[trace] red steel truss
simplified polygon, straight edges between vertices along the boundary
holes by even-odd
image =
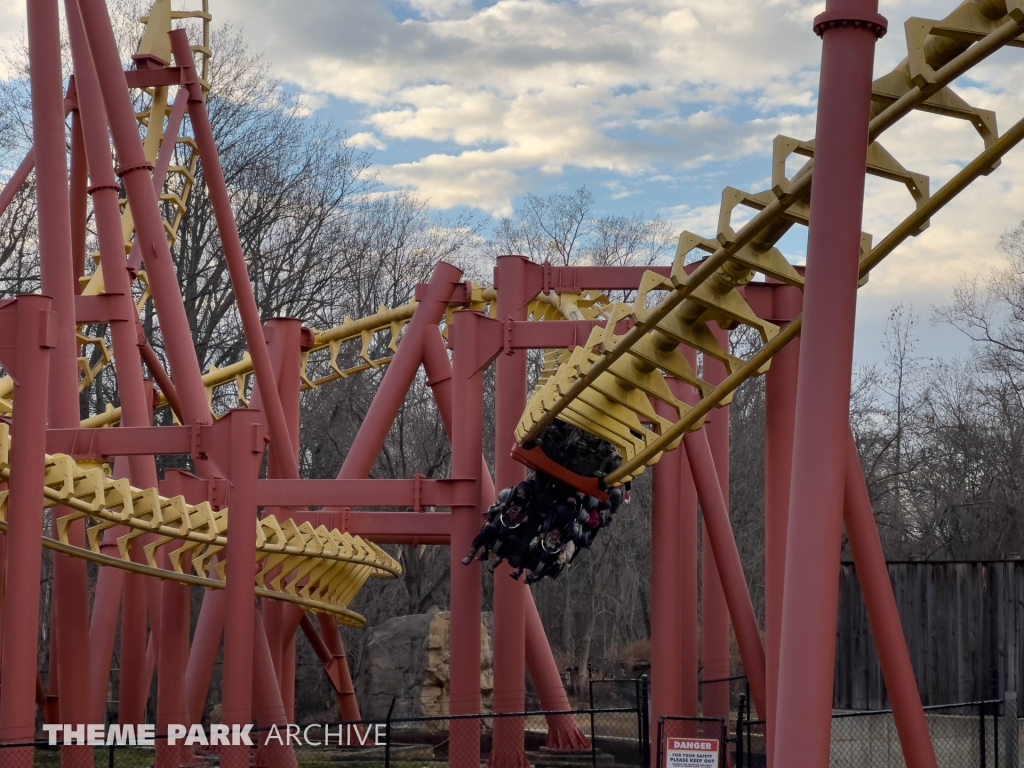
[[[608,322],[633,344],[644,322],[572,315],[545,323],[531,318],[530,305],[540,298],[596,291],[639,291],[651,277],[692,293],[672,267],[558,267],[515,256],[499,257],[489,298],[444,262],[418,290],[415,310],[392,321],[408,324],[336,480],[301,479],[299,471],[300,394],[313,333],[297,319],[259,317],[206,108],[204,87],[185,31],[171,31],[163,48],[123,72],[104,0],[65,0],[74,77],[64,92],[57,0],[28,0],[34,149],[0,194],[1,213],[35,167],[42,293],[0,302],[0,363],[13,380],[13,412],[3,424],[4,508],[0,743],[23,743],[34,738],[37,704],[50,723],[102,722],[118,629],[120,625],[120,719],[142,723],[155,675],[157,727],[199,721],[208,697],[218,652],[223,647],[222,723],[286,724],[295,714],[295,639],[300,629],[323,664],[346,722],[361,718],[337,623],[360,619],[302,567],[324,553],[305,548],[311,533],[275,536],[272,525],[364,540],[364,560],[334,552],[332,563],[369,562],[381,576],[398,574],[377,543],[451,546],[451,712],[480,712],[481,568],[460,563],[498,489],[522,481],[527,469],[513,456],[520,419],[527,407],[527,355],[530,350],[575,350]],[[652,717],[698,714],[697,677],[728,677],[731,621],[758,714],[765,716],[772,764],[823,768],[828,764],[840,534],[847,527],[908,766],[933,768],[935,760],[848,420],[855,295],[865,268],[860,227],[869,141],[900,116],[871,115],[873,49],[886,24],[871,0],[831,0],[814,28],[824,39],[805,288],[772,277],[735,288],[755,316],[781,331],[758,365],[775,355],[767,379],[766,624],[763,637],[751,603],[728,511],[728,406],[691,420],[653,467],[652,572]],[[256,381],[249,406],[214,418],[190,331],[159,205],[171,153],[148,154],[137,125],[130,89],[177,87],[165,132],[174,137],[187,116],[209,191]],[[571,708],[530,592],[502,567],[494,584],[494,711],[522,712],[528,671],[545,711],[568,712]],[[367,479],[419,370],[423,369],[453,447],[450,478]],[[109,323],[120,403],[119,427],[102,429],[80,423],[77,325]],[[994,1],[976,4],[985,18],[1003,20],[971,48],[948,55],[888,107],[902,114],[1021,31],[1024,14]],[[48,684],[37,673],[40,552],[55,549],[54,609]],[[713,255],[689,269],[695,284],[737,254],[771,218],[767,213],[720,243],[697,244]],[[521,718],[497,719],[491,767],[528,768]],[[141,328],[131,287],[145,273],[170,364],[165,372]],[[100,247],[103,291],[83,294],[85,194],[91,196]],[[467,718],[451,724],[452,766],[479,768],[479,722]],[[483,458],[484,372],[497,368],[495,478]],[[584,751],[591,746],[570,715],[549,717],[549,748]],[[127,493],[123,480],[149,494],[155,515],[140,523],[127,501],[112,518],[105,494]],[[1024,136],[1018,124],[964,170],[967,185]],[[705,354],[702,377],[716,392],[737,386],[735,371]],[[809,175],[779,185],[778,200],[762,207],[775,217],[809,188]],[[158,480],[154,455],[189,455],[196,472],[170,471]],[[694,409],[707,393],[669,376],[672,396]],[[169,768],[187,761],[186,749],[159,742],[156,765]],[[297,766],[292,749],[278,746],[260,755],[271,768]],[[172,406],[182,426],[153,427],[153,404]],[[126,257],[120,197],[128,200],[136,234]],[[914,232],[961,187],[920,206]],[[223,748],[223,765],[249,766],[248,747]],[[705,696],[704,715],[728,716],[728,696]],[[191,637],[191,589],[193,585],[208,587]],[[56,522],[54,535],[45,535],[41,486]],[[66,747],[65,760],[93,763],[87,747]],[[297,572],[298,595],[272,586]],[[86,560],[103,565],[95,586],[88,585]],[[573,384],[575,398],[610,365]],[[180,531],[156,520],[173,506]],[[53,487],[54,466],[71,478],[62,491]],[[21,765],[32,765],[31,748],[10,752]],[[112,478],[94,474],[101,461],[113,466]],[[71,115],[70,165],[64,136]],[[696,369],[696,351],[680,353]],[[705,541],[698,543],[698,502]],[[190,544],[170,552],[167,540]],[[712,328],[720,345],[728,332]]]

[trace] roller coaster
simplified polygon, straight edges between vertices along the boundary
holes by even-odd
[[[715,233],[683,232],[671,267],[552,266],[513,255],[498,258],[493,288],[465,282],[459,269],[441,262],[410,303],[322,330],[259,315],[205,103],[210,86],[210,10],[173,10],[171,0],[155,0],[128,70],[121,61],[104,0],[65,0],[73,78],[64,83],[57,2],[32,0],[27,5],[34,147],[0,192],[0,216],[35,171],[42,290],[0,302],[0,520],[2,568],[0,744],[31,743],[38,722],[103,722],[119,629],[118,719],[143,723],[155,679],[157,727],[201,721],[222,647],[221,722],[285,724],[294,716],[295,634],[301,628],[323,664],[345,721],[361,719],[338,628],[366,623],[350,606],[369,578],[401,578],[401,567],[382,544],[449,545],[452,552],[450,714],[480,712],[481,563],[461,563],[499,489],[514,487],[531,469],[597,500],[652,468],[652,715],[728,717],[728,697],[697,697],[697,666],[706,678],[727,676],[731,622],[758,715],[766,720],[770,765],[823,767],[828,764],[840,537],[846,526],[908,767],[937,766],[848,420],[855,292],[874,268],[1024,139],[1024,120],[999,133],[995,113],[969,105],[951,85],[1003,47],[1024,47],[1024,7],[1016,0],[967,0],[942,20],[907,19],[907,58],[872,83],[873,46],[888,26],[871,0],[830,0],[813,25],[823,45],[816,137],[809,141],[779,135],[773,145],[771,188],[754,193],[726,187]],[[248,352],[236,364],[200,371],[171,254],[200,167],[214,212]],[[752,606],[728,514],[728,405],[741,383],[767,376],[766,499],[766,624],[762,632]],[[523,711],[527,665],[545,712],[571,710],[531,594],[522,582],[494,579],[494,711]],[[298,459],[300,393],[379,368],[385,374],[336,480],[302,479]],[[367,479],[421,365],[452,443],[449,478]],[[972,124],[980,150],[941,187],[905,167],[878,140],[884,132],[916,110]],[[866,174],[905,185],[914,210],[880,239],[860,231]],[[622,460],[605,474],[577,472],[550,449],[556,419],[614,448]],[[42,549],[54,552],[54,608],[47,680],[37,669]],[[497,719],[490,766],[527,768],[522,718]],[[82,420],[78,398],[108,365],[115,370],[118,403]],[[497,365],[495,475],[483,460],[484,370]],[[479,721],[452,720],[452,766],[478,768]],[[569,714],[549,716],[548,748],[569,753],[590,746]],[[792,266],[776,245],[796,225],[809,228],[807,269]],[[99,246],[92,272],[85,269],[85,200],[90,197]],[[169,366],[156,354],[139,318],[152,301]],[[762,344],[744,360],[729,347],[729,332],[751,327]],[[156,765],[181,766],[183,748],[158,740]],[[189,456],[192,470],[155,471],[157,455]],[[269,768],[298,765],[290,747],[261,754]],[[544,370],[528,395],[528,351],[543,350]],[[222,765],[249,766],[248,746],[221,748]],[[68,746],[64,758],[93,765],[83,746]],[[191,587],[205,588],[193,633]],[[29,747],[8,751],[18,766],[34,764]],[[707,545],[698,561],[698,503]],[[786,165],[794,156],[806,159],[791,177]],[[85,563],[101,566],[91,585]],[[234,397],[238,408],[213,408]]]

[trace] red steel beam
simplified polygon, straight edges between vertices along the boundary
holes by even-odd
[[[0,216],[4,213],[22,187],[35,166],[35,162],[34,149],[30,149],[18,167],[0,191]]]
[[[450,541],[451,523],[451,515],[447,513],[418,513],[349,511],[344,514],[343,530],[378,543],[429,544],[449,545]]]
[[[522,320],[510,321],[503,319],[507,329],[505,340],[505,353],[517,350],[565,348],[569,349],[586,344],[594,326],[604,328],[604,321],[574,321],[564,320],[556,322],[533,322]],[[503,294],[499,294],[499,304]]]
[[[475,503],[476,481],[470,479],[445,478],[436,480],[416,479],[354,479],[336,480],[326,479],[282,480],[270,479],[257,481],[257,502],[262,506],[342,506],[365,507],[401,507],[412,508],[417,505],[421,507],[449,507]]]
[[[277,457],[278,451],[287,450],[298,458],[300,447],[301,415],[299,371],[303,346],[303,326],[300,320],[292,318],[276,318],[268,321],[264,328],[264,333],[274,369],[278,390],[292,442],[285,446],[271,445],[267,465],[268,476],[272,478],[286,477],[285,469]],[[273,672],[272,682],[276,685],[285,717],[295,709],[285,694],[286,686],[285,671],[286,635],[294,637],[294,629],[286,628],[285,614],[300,609],[277,601],[267,600],[262,605],[262,630],[265,634]],[[302,517],[294,511],[286,508],[272,507],[265,510],[264,515],[275,514],[280,519],[290,516]],[[250,404],[259,409],[262,403],[262,387],[257,380]],[[272,690],[263,695],[274,695]],[[271,579],[275,574],[267,574]]]
[[[765,609],[767,689],[766,736],[769,768],[774,765],[773,747],[776,718],[779,665],[779,647],[782,625],[782,603],[785,568],[787,528],[790,499],[790,480],[792,473],[793,435],[800,342],[799,337],[775,354],[765,380]],[[780,325],[785,326],[800,314],[803,294],[797,287],[776,285],[773,292],[774,308],[770,316],[779,320]]]
[[[36,186],[41,292],[51,297],[57,321],[53,330],[55,347],[49,362],[48,423],[59,428],[77,426],[80,421],[78,351],[74,311],[75,281],[70,206],[59,11],[58,0],[34,0],[27,4],[27,23]],[[51,667],[56,662],[60,669],[59,681],[60,715],[68,723],[88,722],[90,714],[90,677],[88,635],[89,587],[85,561],[64,555],[54,555],[53,600],[60,608],[55,615],[59,627],[56,659],[50,658]],[[68,532],[71,544],[85,547],[85,521],[77,520]],[[64,759],[79,759],[92,752],[87,746],[64,749]]]
[[[475,480],[476,488],[463,506],[456,506],[452,512],[450,599],[450,660],[449,710],[452,715],[479,714],[481,705],[481,569],[479,561],[474,560],[468,566],[462,565],[462,558],[478,531],[485,508],[480,494],[484,391],[483,371],[494,355],[488,355],[486,336],[497,324],[477,313],[463,312],[458,314],[450,331],[449,340],[454,352],[452,387],[453,401],[459,404],[453,425],[451,469],[454,475]],[[450,765],[454,768],[480,768],[480,722],[476,720],[453,720],[450,724]]]
[[[854,436],[850,429],[847,443],[844,506],[844,520],[887,691],[890,700],[904,758],[908,768],[937,768],[936,757],[891,583]]]
[[[696,491],[684,448],[681,444],[676,450],[666,454],[653,469],[653,492],[651,518],[651,706],[651,720],[656,723],[662,716],[696,716],[698,712],[698,614],[697,610],[698,560],[698,516]],[[675,379],[669,379],[672,393],[687,403],[696,400],[692,388]],[[659,402],[658,413],[670,419],[674,414],[669,406]],[[657,754],[656,731],[652,735],[652,754]]]
[[[228,536],[226,574],[222,701],[221,722],[230,725],[252,723],[254,638],[253,627],[257,617],[255,607],[255,573],[257,506],[254,480],[258,475],[265,447],[260,413],[251,409],[232,410],[217,423],[216,443],[211,448],[210,457],[227,475],[231,483],[229,494],[233,535]],[[221,764],[227,768],[249,768],[249,746],[233,745],[221,748]]]
[[[128,197],[136,227],[136,239],[140,241],[142,252],[184,419],[189,423],[210,423],[212,418],[171,254],[160,213],[160,206],[151,175],[152,166],[146,158],[138,131],[134,108],[104,0],[77,0],[97,75],[118,160],[118,172]],[[200,474],[206,474],[207,468],[201,462],[197,467]]]
[[[650,603],[651,607],[650,659],[651,667],[651,720],[659,723],[661,716],[682,716],[684,712],[684,693],[681,681],[684,675],[684,622],[689,623],[694,617],[685,615],[683,570],[696,562],[696,557],[691,561],[683,551],[683,526],[686,515],[681,507],[685,502],[682,483],[682,466],[685,456],[681,447],[665,453],[652,470]],[[662,403],[658,403],[658,414],[671,418],[670,408]],[[653,742],[654,754],[657,754],[657,744]],[[658,734],[652,734],[654,742]]]
[[[42,551],[43,511],[39,496],[44,477],[44,435],[48,393],[48,360],[52,342],[49,337],[50,301],[48,297],[33,295],[20,297],[0,308],[0,359],[14,378],[18,409],[12,423],[12,438],[19,448],[9,456],[12,476],[8,484],[9,499],[6,564],[9,574],[20,576],[18,589],[8,589],[4,595],[2,632],[3,650],[0,672],[3,680],[3,695],[0,699],[0,742],[23,743],[33,741],[35,734],[40,582],[36,575],[40,572]],[[34,764],[32,750],[14,749],[7,758],[14,768],[28,768]]]
[[[253,683],[253,702],[252,713],[261,728],[269,728],[272,724],[285,731],[288,721],[263,621],[258,611],[253,612],[253,651],[251,672]],[[258,749],[256,763],[271,768],[297,768],[298,763],[294,749],[290,742],[284,743],[280,740],[266,739]]]
[[[805,287],[793,454],[793,468],[787,538],[774,765],[825,768],[829,765],[838,592],[849,407],[873,63],[876,40],[885,30],[886,20],[877,13],[877,0],[828,0],[825,12],[815,19],[815,30],[823,39]]]
[[[547,324],[524,322],[532,295],[524,287],[524,277],[529,261],[520,256],[503,256],[498,258],[495,270],[495,285],[501,285],[497,301],[497,319],[509,328],[505,352],[497,357],[496,369],[495,444],[495,484],[500,488],[511,487],[526,478],[526,468],[511,457],[511,448],[516,445],[515,430],[527,401],[527,352],[510,350],[508,342],[523,336],[524,326]],[[493,682],[492,709],[496,712],[523,712],[525,708],[525,597],[527,590],[525,581],[511,580],[512,567],[506,561],[495,572],[494,583]],[[525,720],[519,717],[494,719],[493,747],[488,762],[489,768],[529,768],[530,763],[526,755],[524,738]],[[456,547],[452,548],[456,556],[464,554]]]
[[[75,313],[90,305],[102,310],[108,318],[116,359],[115,372],[123,415],[122,428],[102,431],[121,434],[123,428],[146,428],[151,422],[151,394],[143,380],[136,328],[137,317],[123,255],[124,247],[118,185],[110,163],[110,148],[103,102],[78,9],[73,0],[65,3],[74,68],[84,151],[90,170],[90,188],[101,253],[101,268],[106,294],[101,297],[75,296]],[[98,645],[89,649],[92,687],[90,695],[90,708],[94,718],[104,716],[113,651],[118,605],[127,580],[130,594],[139,591],[139,577],[109,572],[115,569],[102,569],[98,576],[89,635]],[[120,474],[128,464],[127,476],[139,487],[154,487],[158,481],[153,457],[139,455],[114,464]],[[132,605],[124,622],[126,628],[135,627],[124,636],[144,643],[144,621],[132,618],[143,611],[144,605]],[[125,699],[125,716],[138,715],[143,693],[129,683],[136,670],[132,669],[121,676],[122,683],[136,692]],[[130,662],[135,649],[129,648],[130,639],[121,651]],[[125,531],[119,527],[111,531],[112,536],[122,535]]]
[[[759,629],[730,523],[726,506],[710,445],[703,429],[686,435],[683,442],[697,489],[708,541],[714,553],[725,601],[728,607],[754,703],[759,713],[766,711],[765,656]]]
[[[417,291],[419,305],[404,332],[402,341],[388,368],[348,452],[338,475],[339,480],[363,479],[369,475],[420,366],[424,338],[432,331],[436,333],[438,324],[443,319],[453,292],[462,276],[462,271],[450,264],[439,262],[427,284]],[[318,619],[324,640],[335,657],[344,659],[345,651],[336,622],[330,616],[322,615]],[[338,695],[342,718],[348,722],[362,719],[355,696]]]
[[[162,584],[161,615],[162,638],[158,648],[157,734],[166,734],[168,725],[173,723],[192,725],[186,693],[185,676],[187,666],[191,620],[191,587],[168,580]],[[172,496],[183,495],[190,504],[202,501],[182,472],[167,472],[159,487],[162,493]],[[169,745],[164,739],[157,742],[157,768],[175,768],[188,760],[187,748],[182,745]],[[191,562],[191,555],[187,553],[182,565],[187,573]],[[166,554],[161,550],[162,567],[169,567]]]
[[[550,712],[570,711],[571,707],[531,592],[527,591],[525,597],[526,625],[526,662],[543,710]],[[452,365],[439,329],[435,326],[426,333],[422,352],[424,369],[446,431],[450,438],[455,434]],[[548,747],[555,750],[580,751],[589,750],[591,746],[572,716],[548,715],[547,719],[548,729]],[[482,497],[485,503],[492,503],[496,498],[496,492],[488,470],[486,460],[481,456]]]
[[[70,171],[69,186],[70,220],[72,239],[72,272],[74,280],[73,289],[77,299],[82,289],[79,279],[85,274],[88,190],[88,167],[80,114],[76,108],[71,114]]]
[[[711,526],[705,525],[702,531],[701,584],[701,648],[702,676],[705,681],[722,681],[731,676],[729,625],[730,614],[717,561],[717,552],[710,539]],[[704,432],[711,451],[723,501],[727,526],[729,505],[729,412],[727,406],[716,409],[708,416]],[[729,718],[730,708],[730,682],[705,682],[702,689],[703,715],[718,718]],[[704,378],[713,385],[718,385],[726,378],[727,372],[722,362],[704,355]],[[723,349],[729,350],[728,333],[712,323],[708,326]],[[697,362],[694,355],[690,363]],[[759,708],[759,718],[764,710]]]
[[[217,228],[245,337],[257,379],[267,385],[262,388],[263,411],[272,442],[282,446],[291,446],[292,442],[277,386],[273,367],[264,337],[260,313],[254,294],[229,195],[202,89],[198,81],[186,30],[178,29],[169,33],[174,58],[181,69],[185,88],[188,92],[188,110],[202,164],[204,179],[217,224]],[[283,450],[276,454],[286,477],[299,478],[297,459],[290,450]]]
[[[227,596],[225,590],[207,590],[204,596],[202,608],[198,617],[186,668],[185,679],[186,697],[190,719],[192,723],[202,722],[211,683],[216,664],[218,650],[224,630]]]

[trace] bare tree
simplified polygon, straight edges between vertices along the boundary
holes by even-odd
[[[643,215],[594,217],[594,197],[584,186],[571,195],[554,194],[544,198],[530,193],[510,217],[502,218],[495,227],[486,249],[492,255],[513,254],[524,255],[537,262],[547,261],[560,266],[583,264],[598,266],[646,266],[657,262],[673,251],[675,236],[669,227],[658,218],[648,219]]]

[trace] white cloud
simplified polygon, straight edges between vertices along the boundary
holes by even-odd
[[[710,205],[695,207],[683,204],[662,209],[657,212],[669,225],[681,232],[685,230],[702,235],[706,238],[710,239],[716,236],[719,213],[719,205]]]
[[[441,19],[464,18],[471,14],[473,9],[473,0],[404,0],[405,4],[420,14],[423,18],[428,20]]]
[[[18,38],[24,28],[25,22],[26,4],[21,0],[0,0],[0,46],[7,47]],[[6,62],[0,57],[0,80],[10,77],[12,73],[7,71]]]
[[[381,5],[360,0],[310,0],[299,17],[281,0],[224,0],[227,12],[243,20],[256,48],[266,48],[279,73],[306,91],[324,93],[359,105],[375,136],[386,142],[424,141],[437,143],[438,150],[386,173],[413,179],[436,204],[473,205],[486,198],[505,210],[512,200],[495,196],[495,180],[561,173],[566,167],[607,171],[631,177],[662,172],[665,167],[690,168],[764,152],[776,132],[807,126],[816,80],[818,42],[808,28],[813,3],[803,0],[779,0],[768,5],[744,0],[652,0],[641,5],[627,0],[502,0],[478,10],[465,0],[403,0],[420,17],[398,23]],[[761,120],[748,121],[740,114],[750,104]],[[524,186],[510,181],[498,186],[511,194]]]
[[[422,190],[432,206],[443,209],[468,204],[490,211],[499,216],[509,215],[512,211],[511,198],[529,191],[531,185],[529,180],[495,164],[482,152],[474,151],[455,156],[444,154],[434,154],[413,162],[384,166],[379,169],[382,179],[387,183],[396,186],[414,186]]]
[[[379,150],[386,150],[388,145],[371,132],[360,132],[352,135],[348,141],[354,146],[358,148],[366,148],[368,147]]]
[[[355,110],[353,144],[376,149],[381,177],[389,185],[418,187],[436,209],[467,205],[501,216],[511,212],[514,197],[564,177],[569,172],[618,201],[659,184],[658,213],[674,227],[715,236],[720,189],[728,184],[756,191],[770,171],[771,143],[776,134],[812,138],[821,45],[809,26],[825,4],[806,0],[500,0],[478,9],[471,0],[330,0],[307,0],[300,15],[286,0],[212,0],[214,17],[241,22],[253,49],[265,51],[276,73],[303,93],[303,109],[314,110],[330,97]],[[998,261],[994,241],[1024,214],[1024,156],[1011,155],[994,175],[979,182],[935,218],[929,231],[903,245],[874,272],[861,294],[862,307],[877,309],[909,296],[921,311],[945,300],[958,275],[985,270]],[[966,122],[916,113],[886,133],[881,143],[909,169],[930,175],[933,192],[981,149],[981,140]],[[972,104],[997,111],[1002,129],[1024,112],[1024,57],[1019,50],[999,52],[955,87]],[[942,18],[958,0],[886,0],[890,32],[876,47],[876,74],[889,71],[907,55],[902,21],[911,16]],[[870,180],[863,225],[879,239],[913,208],[907,190],[892,181]],[[0,34],[15,35],[24,20],[24,0],[0,0]],[[400,23],[388,9],[402,7],[413,17]],[[792,245],[805,235],[796,231],[787,242]]]
[[[327,102],[327,98],[322,94],[301,93],[296,96],[295,112],[303,116],[310,116],[325,106]]]

